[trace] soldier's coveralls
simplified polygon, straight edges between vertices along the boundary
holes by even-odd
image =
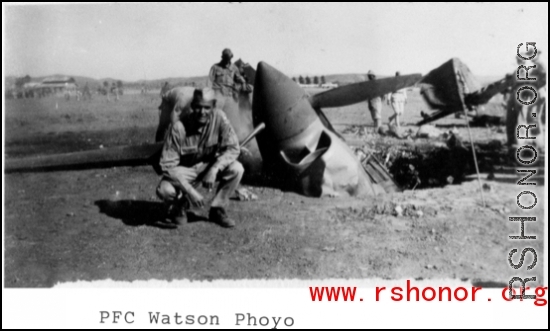
[[[378,126],[380,122],[381,118],[382,104],[382,98],[380,97],[374,97],[376,98],[369,99],[368,102],[368,107],[376,127],[377,126]]]
[[[240,151],[239,142],[234,130],[224,113],[219,109],[215,108],[212,112],[208,124],[202,127],[196,127],[192,126],[193,121],[185,120],[176,122],[171,128],[165,140],[160,161],[160,166],[164,174],[157,188],[157,195],[166,202],[171,203],[180,199],[196,185],[200,183],[201,177],[211,166],[219,169],[217,179],[219,183],[215,197],[211,204],[212,207],[224,207],[227,203],[230,196],[239,184],[244,172],[242,165],[237,161]],[[183,192],[174,186],[170,180],[178,180],[186,191]]]
[[[244,90],[251,89],[251,85],[247,84],[242,76],[238,67],[231,63],[225,65],[221,63],[216,63],[211,68],[209,73],[208,84],[206,84],[216,92],[217,107],[223,110],[225,98],[232,97],[236,101],[238,101],[239,91]]]
[[[403,115],[404,113],[404,106],[407,99],[406,89],[401,89],[397,91],[393,93],[392,93],[389,99],[392,107],[396,115]]]

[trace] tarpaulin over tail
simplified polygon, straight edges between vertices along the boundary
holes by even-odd
[[[465,101],[467,105],[481,105],[489,102],[491,98],[500,93],[504,92],[507,88],[511,88],[516,80],[514,75],[508,75],[502,79],[485,86],[480,89],[469,94],[465,96]]]
[[[432,109],[441,110],[445,112],[450,113],[463,110],[465,106],[464,98],[466,94],[479,90],[481,86],[467,66],[457,58],[453,58],[439,67],[433,70],[423,77],[419,84],[421,87],[421,93],[426,101]]]

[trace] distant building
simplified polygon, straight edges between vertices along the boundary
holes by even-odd
[[[51,89],[53,93],[58,92],[77,91],[78,86],[73,78],[67,77],[51,77],[49,78],[44,78],[39,87],[40,88],[46,88]]]
[[[52,94],[64,95],[66,97],[72,95],[76,95],[78,90],[78,86],[73,78],[69,77],[49,77],[42,80],[42,82],[34,82],[24,83],[23,88],[25,97],[41,97],[46,96]]]
[[[41,92],[40,83],[36,82],[27,82],[22,85],[22,91],[20,91],[20,92],[24,98],[29,98],[41,96]]]
[[[29,83],[24,83],[22,87],[24,88],[22,89],[29,90],[39,88],[41,85],[41,83],[35,82],[27,82]]]

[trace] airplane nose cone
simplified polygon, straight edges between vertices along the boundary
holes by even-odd
[[[255,127],[263,121],[266,125],[266,132],[275,142],[284,140],[295,136],[304,131],[311,124],[315,121],[318,117],[308,100],[308,96],[304,90],[288,77],[265,62],[259,62],[255,79],[253,102],[253,118]]]

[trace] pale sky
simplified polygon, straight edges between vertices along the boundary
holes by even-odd
[[[380,75],[391,75],[398,70],[402,73],[426,73],[451,58],[458,57],[467,64],[474,74],[481,76],[501,76],[515,68],[516,47],[519,43],[532,42],[547,56],[548,46],[548,2],[542,3],[476,3],[418,4],[406,3],[392,4],[348,3],[189,3],[167,4],[163,3],[131,4],[122,3],[54,5],[3,5],[3,75],[21,75],[42,76],[56,74],[93,77],[97,79],[109,77],[129,81],[206,75],[211,65],[220,60],[222,48],[231,47],[236,59],[241,58],[254,66],[260,61],[265,61],[290,76],[347,73],[365,73],[371,69]]]

